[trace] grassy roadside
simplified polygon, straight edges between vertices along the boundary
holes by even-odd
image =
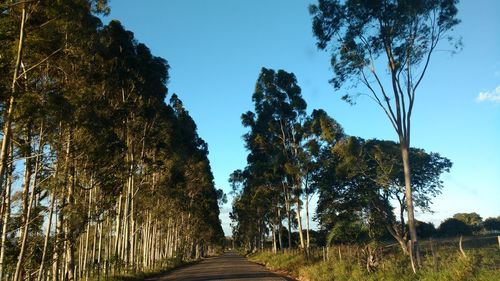
[[[301,254],[286,253],[282,254],[275,254],[268,252],[261,252],[249,256],[249,260],[262,264],[273,271],[285,271],[291,276],[302,281],[349,281],[369,281],[373,280],[398,281],[494,281],[500,280],[500,251],[496,249],[482,249],[469,251],[466,258],[456,251],[442,252],[436,257],[424,256],[422,269],[416,274],[412,272],[408,258],[398,253],[394,253],[377,259],[375,267],[371,268],[369,273],[362,251],[340,257],[331,256],[328,262],[320,259],[307,259]]]
[[[153,278],[183,267],[193,265],[201,261],[201,259],[199,260],[189,261],[189,262],[178,260],[172,260],[172,262],[169,262],[167,266],[154,270],[134,273],[126,274],[122,274],[108,277],[108,279],[101,278],[101,280],[118,281],[140,281],[144,280],[148,278]],[[96,280],[98,279],[93,279]]]

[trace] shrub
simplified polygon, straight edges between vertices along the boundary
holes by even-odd
[[[442,222],[438,229],[438,232],[440,236],[448,237],[452,236],[465,235],[472,235],[472,231],[471,227],[462,221],[454,218],[449,218]]]

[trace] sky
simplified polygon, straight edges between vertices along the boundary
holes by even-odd
[[[169,94],[177,93],[197,124],[199,134],[209,145],[209,158],[217,187],[229,193],[228,177],[231,172],[245,167],[247,153],[241,136],[247,131],[240,123],[241,114],[254,108],[251,99],[257,77],[262,67],[284,70],[295,74],[310,112],[320,107],[341,124],[347,134],[364,138],[396,140],[396,134],[382,111],[367,97],[358,97],[356,105],[349,105],[340,99],[347,89],[336,91],[327,81],[333,77],[329,54],[316,48],[307,6],[316,2],[310,0],[144,0],[111,0],[111,14],[103,20],[117,19],[156,55],[166,59],[170,66]],[[412,121],[412,146],[439,153],[453,162],[452,172],[442,175],[444,186],[441,194],[433,200],[432,213],[416,213],[416,219],[431,222],[437,226],[443,220],[458,212],[478,212],[483,218],[500,215],[500,16],[500,1],[494,0],[463,1],[458,5],[461,22],[451,34],[462,37],[463,49],[453,55],[444,47],[435,52],[427,73],[417,93]],[[221,209],[221,219],[226,236],[231,234],[229,215],[231,199]]]

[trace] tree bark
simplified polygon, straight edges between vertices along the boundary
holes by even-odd
[[[26,9],[25,4],[22,4],[21,19],[19,35],[19,40],[16,59],[11,87],[11,95],[9,99],[6,115],[4,118],[3,136],[1,148],[0,153],[0,188],[4,187],[3,186],[3,177],[7,164],[7,160],[9,157],[8,153],[9,151],[8,147],[10,143],[11,132],[11,128],[12,116],[14,107],[14,103],[17,92],[17,81],[22,61],[24,45],[25,33],[25,28],[27,12]]]
[[[44,242],[44,244],[40,266],[38,273],[38,277],[37,279],[38,281],[42,281],[42,280],[44,273],[44,267],[48,245],[49,240],[53,213],[55,202],[55,194],[56,194],[55,190],[54,190],[51,195],[51,200],[49,214],[47,222],[47,228],[45,237]]]
[[[16,268],[13,281],[18,281],[21,277],[21,270],[24,260],[24,254],[26,249],[26,245],[28,238],[29,227],[31,216],[31,211],[33,204],[35,192],[36,192],[35,187],[36,182],[34,180],[32,185],[31,182],[32,172],[31,155],[31,132],[28,131],[26,139],[26,144],[29,148],[26,153],[25,166],[24,182],[23,207],[23,226],[20,238],[20,250],[18,256]],[[38,162],[39,160],[37,155],[36,159],[35,170],[35,179],[37,176]]]
[[[75,231],[71,219],[72,215],[69,214],[74,211],[74,207],[75,203],[74,192],[76,178],[75,169],[75,164],[73,159],[71,159],[72,152],[71,148],[72,144],[73,133],[72,129],[69,129],[68,135],[66,155],[68,158],[70,164],[69,171],[67,186],[66,200],[67,204],[65,207],[64,211],[67,212],[66,218],[64,221],[65,249],[65,278],[67,278],[67,281],[71,281],[75,280]]]
[[[279,248],[280,250],[283,249],[282,233],[281,232],[282,227],[281,210],[279,206],[278,207],[278,234]]]
[[[83,257],[83,262],[81,268],[82,274],[80,277],[84,275],[87,276],[88,264],[88,260],[90,231],[91,212],[92,198],[92,182],[91,184],[91,188],[89,192],[88,208],[87,217],[87,225],[84,250]]]
[[[309,214],[309,195],[307,189],[308,189],[307,185],[305,189],[306,191],[306,195],[305,197],[306,201],[305,205],[306,213],[306,249],[309,250],[310,244],[310,233]]]
[[[287,186],[283,183],[284,194],[285,202],[285,207],[287,215],[288,225],[288,248],[290,249],[292,248],[291,231],[291,207],[288,190],[286,187]]]
[[[298,222],[298,230],[299,234],[301,250],[305,248],[303,233],[300,210],[300,198],[297,198],[296,205],[297,210],[296,213],[297,218]]]
[[[409,152],[409,146],[406,140],[400,138],[400,143],[403,163],[405,183],[405,192],[407,208],[408,221],[410,237],[412,242],[411,245],[412,249],[409,251],[417,261],[417,267],[421,266],[420,265],[420,254],[415,222],[413,201],[411,181],[410,165]]]
[[[4,209],[2,227],[1,249],[0,252],[0,280],[4,280],[3,277],[4,270],[5,254],[5,250],[7,238],[7,234],[10,217],[11,198],[12,176],[12,171],[13,169],[12,164],[12,160],[8,167],[9,172],[7,176],[6,185],[3,203]],[[9,144],[10,149],[12,149],[12,144]],[[12,154],[10,158],[12,159]]]

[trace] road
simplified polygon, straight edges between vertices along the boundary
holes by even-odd
[[[274,274],[262,266],[248,261],[243,257],[234,252],[229,252],[217,257],[208,258],[197,264],[176,270],[173,271],[165,275],[153,278],[145,279],[149,281],[203,281],[201,280],[212,281],[220,280],[227,281],[248,281],[252,280],[259,281],[272,281],[285,280],[294,281],[292,279]]]

